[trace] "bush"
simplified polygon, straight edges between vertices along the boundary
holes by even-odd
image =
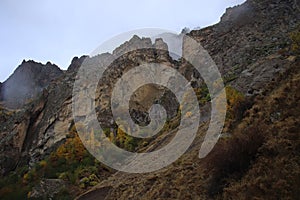
[[[294,53],[299,54],[300,54],[300,29],[299,29],[295,31],[290,34],[290,37],[292,41],[292,45],[291,48]]]
[[[230,86],[226,86],[225,91],[226,89],[227,107],[227,113],[226,118],[232,120],[238,119],[241,118],[241,111],[240,107],[242,106],[243,102],[245,102],[245,98],[243,94],[232,87]]]
[[[116,138],[112,141],[116,142],[114,143],[121,148],[125,149],[129,151],[135,151],[141,142],[141,139],[136,138],[131,136],[127,134],[120,128],[119,127],[117,131],[117,135]]]
[[[222,191],[226,178],[230,177],[241,177],[243,174],[249,167],[252,161],[254,160],[259,148],[264,143],[265,137],[265,133],[262,131],[266,130],[265,125],[261,124],[254,124],[240,132],[242,130],[237,130],[230,139],[222,139],[216,146],[207,158],[206,163],[208,169],[212,169],[214,174],[211,181],[211,185],[209,187],[209,192],[212,196]]]
[[[243,118],[246,111],[253,105],[253,100],[252,102],[251,98],[246,98],[242,93],[238,91],[234,88],[230,86],[225,86],[227,103],[226,119],[224,128],[224,132],[228,132],[229,130],[234,128],[242,119]]]

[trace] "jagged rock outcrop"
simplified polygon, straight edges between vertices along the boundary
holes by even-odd
[[[150,48],[152,47],[152,43],[150,38],[140,38],[139,36],[135,35],[130,39],[130,40],[121,45],[113,51],[113,55],[117,56],[117,57],[122,55],[126,52],[128,52],[134,49],[145,49]]]
[[[80,58],[76,57],[73,58],[70,65],[67,70],[67,72],[77,72],[77,71],[83,62],[87,57],[88,56],[81,56]]]
[[[290,0],[286,1],[268,0],[261,1],[249,0],[240,6],[229,8],[222,18],[221,22],[213,26],[198,30],[192,31],[189,35],[199,41],[210,54],[222,73],[225,82],[230,82],[236,88],[246,94],[250,95],[261,92],[259,88],[270,80],[279,73],[285,71],[290,62],[284,54],[282,50],[289,46],[289,33],[297,27],[300,18],[298,9],[293,8],[294,1]],[[243,83],[247,80],[247,84]]]
[[[2,84],[0,93],[1,99],[6,107],[13,108],[20,108],[27,103],[37,97],[43,90],[45,88],[54,80],[58,77],[63,74],[63,71],[59,69],[59,67],[49,62],[48,61],[45,65],[31,60],[27,61],[24,60],[22,63],[6,81]]]

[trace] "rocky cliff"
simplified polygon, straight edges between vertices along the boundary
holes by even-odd
[[[0,95],[1,99],[0,100],[4,103],[6,107],[13,108],[13,109],[20,108],[30,101],[37,97],[43,90],[45,88],[49,86],[51,82],[63,74],[63,71],[59,69],[59,67],[49,62],[44,65],[31,60],[27,61],[24,60],[21,65],[17,67],[13,74],[1,85]]]

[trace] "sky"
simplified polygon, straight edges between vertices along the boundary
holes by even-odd
[[[111,0],[107,1],[99,0],[87,0],[83,1],[75,0],[0,0],[0,82],[6,80],[23,60],[33,60],[44,63],[48,61],[57,64],[61,69],[66,69],[74,56],[88,55],[92,52],[100,45],[112,37],[121,33],[143,28],[157,28],[169,30],[180,33],[183,28],[187,27],[191,29],[200,27],[202,28],[219,22],[220,18],[227,8],[243,3],[245,0],[138,0]]]

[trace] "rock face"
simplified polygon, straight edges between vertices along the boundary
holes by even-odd
[[[223,76],[225,82],[229,82],[236,88],[244,93],[249,95],[262,92],[258,88],[269,81],[280,72],[285,70],[285,65],[291,64],[279,51],[289,46],[289,33],[295,29],[299,21],[299,13],[297,9],[293,7],[294,1],[290,0],[286,1],[266,0],[262,1],[250,0],[241,5],[233,8],[226,9],[228,11],[224,14],[220,23],[204,29],[192,31],[190,35],[201,43],[204,48],[208,51],[215,62]]]
[[[49,62],[45,65],[30,60],[25,62],[25,59],[22,63],[8,79],[2,84],[0,92],[1,99],[7,107],[12,108],[20,108],[26,103],[33,99],[39,94],[41,93],[43,89],[47,87],[51,82],[58,77],[63,74],[62,70],[61,70],[55,65]]]
[[[64,186],[64,182],[62,180],[58,179],[45,179],[40,182],[39,185],[34,188],[29,197],[29,198],[34,199],[51,199],[58,193],[62,190]]]
[[[2,110],[2,118],[0,130],[1,134],[0,142],[1,146],[0,150],[1,170],[4,174],[14,169],[19,166],[28,165],[32,165],[41,159],[41,155],[48,155],[66,136],[68,129],[71,125],[71,111],[70,100],[72,92],[72,86],[74,78],[73,72],[64,73],[55,65],[48,63],[44,65],[30,61],[21,64],[15,72],[4,84],[11,89],[14,84],[11,82],[15,79],[18,84],[22,80],[29,82],[26,86],[31,86],[25,88],[30,93],[13,94],[25,100],[30,96],[35,97],[20,109],[14,110],[10,108],[17,108],[27,102],[15,100],[13,95],[8,96],[5,100],[12,99],[9,102],[5,101]]]

